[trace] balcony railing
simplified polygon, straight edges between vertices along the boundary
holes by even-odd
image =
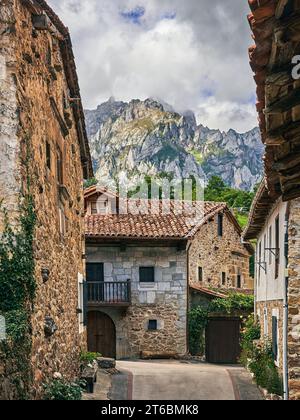
[[[87,285],[88,293],[87,291],[88,302],[89,306],[129,306],[131,303],[131,281],[126,281],[124,282],[88,282]]]

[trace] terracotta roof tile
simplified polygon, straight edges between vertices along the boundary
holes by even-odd
[[[149,208],[149,214],[121,214],[99,215],[87,215],[85,219],[86,227],[86,236],[89,237],[131,239],[135,238],[144,239],[175,239],[179,240],[191,238],[197,231],[197,229],[217,213],[225,210],[229,211],[225,203],[199,202],[194,206],[191,203],[174,201],[170,201],[170,211],[167,215],[163,210],[163,206],[167,205],[167,201],[141,200],[129,200],[130,205],[140,205],[143,210]],[[187,211],[178,214],[177,209],[184,204]],[[152,208],[156,208],[156,214],[150,213]],[[198,210],[193,215],[192,210]],[[120,204],[120,213],[122,213],[121,206]]]

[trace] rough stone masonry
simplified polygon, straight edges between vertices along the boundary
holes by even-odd
[[[82,210],[83,206],[82,175],[88,176],[90,160],[82,115],[82,108],[70,40],[67,30],[44,1],[2,0],[0,10],[0,199],[12,222],[16,225],[19,217],[19,204],[24,194],[29,193],[33,196],[37,218],[34,246],[35,272],[37,291],[32,318],[32,370],[34,382],[32,398],[41,397],[42,383],[52,378],[54,372],[59,372],[68,379],[73,379],[78,373],[80,348],[85,345],[85,330],[77,310],[79,303],[79,282],[84,276],[85,269],[83,261],[84,246]],[[29,192],[27,186],[27,169],[30,180]],[[0,381],[5,378],[5,366]],[[6,386],[6,398],[10,395]]]

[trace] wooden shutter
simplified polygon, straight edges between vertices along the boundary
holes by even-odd
[[[84,326],[87,326],[88,316],[88,285],[86,281],[84,281],[83,286],[83,322]]]
[[[140,282],[151,283],[151,282],[155,282],[155,271],[154,267],[140,267],[140,271],[139,269],[140,275]]]
[[[86,266],[87,274],[87,281],[90,282],[104,282],[104,264],[102,263],[87,263],[87,268]]]
[[[278,321],[276,316],[273,316],[272,319],[272,345],[274,360],[277,360],[278,358]]]

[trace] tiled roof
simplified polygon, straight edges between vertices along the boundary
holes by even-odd
[[[202,202],[192,203],[175,201],[141,200],[128,200],[129,207],[139,205],[143,210],[142,214],[124,214],[102,215],[87,215],[85,220],[86,222],[86,236],[90,238],[109,238],[132,239],[136,238],[143,239],[150,239],[181,240],[193,237],[199,228],[212,217],[219,212],[226,211],[230,213],[225,203]],[[170,204],[170,211],[166,214],[168,203]],[[120,199],[120,213],[122,213],[122,203]],[[186,206],[184,212],[180,211],[183,205]],[[148,209],[149,214],[145,214],[145,209]]]
[[[214,290],[203,287],[200,285],[196,283],[191,283],[189,288],[196,292],[206,295],[213,298],[227,298],[228,296],[227,294],[214,291]]]
[[[96,194],[102,195],[104,194],[113,199],[115,199],[118,197],[117,193],[114,192],[106,187],[98,186],[99,185],[94,185],[90,187],[89,187],[84,190],[84,198],[87,199],[92,196]]]

